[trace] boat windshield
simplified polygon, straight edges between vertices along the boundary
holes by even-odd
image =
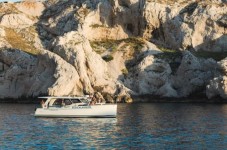
[[[66,105],[71,105],[73,103],[68,99],[64,99],[65,106]]]
[[[61,106],[62,102],[62,100],[60,99],[56,99],[53,104],[55,106]]]
[[[78,99],[71,99],[72,103],[80,103],[82,102]]]
[[[69,99],[64,99],[58,98],[60,99],[56,99],[51,106],[58,107],[60,107],[66,105],[71,105],[72,103],[73,102]]]
[[[79,100],[84,103],[88,103],[90,101],[87,99],[83,98]]]
[[[81,99],[75,98],[70,100],[73,102],[71,103],[89,103],[89,100],[85,98],[79,98]]]

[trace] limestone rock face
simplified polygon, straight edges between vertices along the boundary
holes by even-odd
[[[5,47],[9,47],[9,44],[8,43],[4,38],[6,34],[4,28],[0,27],[0,48]]]
[[[11,48],[11,46],[8,42],[7,40],[6,40],[2,37],[0,37],[0,48]]]
[[[175,91],[170,86],[166,89],[166,84],[168,84],[171,72],[171,69],[168,63],[164,62],[163,60],[157,59],[152,55],[148,55],[138,64],[128,76],[125,80],[124,83],[128,88],[137,93],[140,95],[150,94],[154,95],[158,95],[165,96],[172,95],[177,96]],[[165,89],[166,93],[162,93]]]
[[[190,2],[180,5],[169,5],[165,3],[159,3],[150,1],[136,0],[132,1],[122,0],[118,1],[99,1],[96,6],[96,11],[89,10],[87,15],[83,19],[81,26],[82,27],[77,30],[90,40],[115,39],[123,39],[132,36],[137,36],[139,35],[158,44],[160,44],[173,49],[185,49],[192,48],[198,51],[202,50],[205,51],[210,51],[219,52],[227,49],[226,42],[226,15],[227,11],[224,6],[221,5],[221,2],[211,2],[215,4],[210,5],[199,2]]]
[[[75,30],[90,40],[97,40],[114,39],[116,40],[123,39],[134,36],[141,36],[148,40],[172,49],[184,49],[192,48],[198,51],[208,51],[219,52],[227,50],[226,41],[226,15],[227,11],[221,2],[212,2],[212,5],[201,2],[185,2],[182,4],[178,4],[170,5],[166,3],[140,0],[125,0],[103,1],[99,0],[91,1],[83,1],[57,1],[53,4],[47,7],[45,11],[44,11],[38,24],[40,34],[48,41],[55,37],[71,31]]]
[[[6,67],[1,71],[0,82],[0,92],[1,90],[0,98],[17,98],[23,96],[37,96],[41,94],[57,95],[72,94],[81,94],[81,86],[78,75],[73,67],[58,56],[50,52],[45,51],[41,54],[37,58],[21,51],[17,50],[0,50],[0,60]]]
[[[107,85],[111,87],[111,75],[108,76],[108,71],[106,61],[102,60],[101,56],[95,53],[92,49],[88,40],[77,32],[69,32],[63,36],[58,38],[53,42],[53,46],[54,52],[63,58],[68,62],[74,66],[78,73],[80,77],[81,83],[82,81],[84,91],[87,93],[93,93],[93,87],[96,86],[98,87],[103,86],[107,86]]]
[[[186,5],[173,5],[162,4],[151,2],[147,2],[144,7],[144,11],[143,12],[145,20],[148,23],[145,27],[145,31],[143,34],[145,38],[150,38],[157,43],[162,44],[170,48],[175,49],[182,49],[193,48],[198,51],[200,50],[209,51],[219,52],[227,49],[227,46],[224,41],[226,41],[225,19],[225,15],[221,15],[227,13],[226,7],[219,5],[215,4],[209,5],[201,3],[194,2]],[[207,5],[205,8],[202,6]]]
[[[68,32],[76,30],[78,30],[79,25],[80,13],[77,13],[80,5],[81,7],[81,2],[79,1],[51,1],[45,3],[46,9],[43,11],[37,24],[37,29],[39,33],[40,37],[43,41],[44,46],[46,46],[52,42],[54,38],[58,37],[56,36],[61,36]]]
[[[220,18],[217,20],[217,24],[220,26],[224,27],[225,29],[227,26],[227,15],[226,14],[224,15]]]
[[[47,65],[44,72],[48,73],[49,68],[53,68],[54,70],[53,74],[50,73],[49,76],[54,79],[54,80],[53,84],[49,87],[48,88],[48,94],[51,95],[57,96],[62,95],[81,95],[82,93],[82,86],[80,81],[79,76],[77,72],[74,67],[65,61],[59,56],[55,54],[51,53],[47,51],[43,51],[39,57],[39,62],[38,67],[43,65]],[[53,66],[48,66],[50,65],[55,65]]]
[[[67,1],[59,0],[51,0],[42,2],[32,3],[28,2],[22,3],[0,4],[0,98],[12,97],[17,98],[21,96],[36,96],[41,94],[58,95],[79,95],[97,92],[103,93],[109,102],[132,102],[131,95],[154,95],[162,97],[186,97],[195,93],[206,93],[207,97],[211,98],[219,95],[224,98],[227,98],[226,84],[227,60],[225,59],[217,63],[215,60],[199,58],[190,53],[188,49],[194,53],[198,51],[221,52],[227,52],[227,36],[226,5],[218,1],[196,1],[194,2],[178,1],[174,4],[169,1],[121,0],[71,0]],[[172,55],[176,51],[166,52],[161,47],[178,50],[183,53],[183,57],[180,56],[177,60]],[[104,42],[99,45],[104,52],[101,54],[94,52],[92,42]],[[37,56],[31,55],[22,51],[35,51],[35,49],[41,49]],[[103,54],[109,54],[114,58],[108,62],[102,59]],[[138,37],[144,41],[134,40],[130,37]],[[116,42],[112,48],[108,46]],[[172,65],[177,61],[177,67]],[[15,50],[18,45],[20,50]],[[49,50],[42,50],[43,47]]]
[[[225,75],[220,75],[212,79],[206,87],[206,94],[208,98],[212,98],[216,96],[219,96],[225,99],[227,99],[227,75],[226,77],[227,71],[227,58],[223,59],[222,61],[218,62],[218,67],[219,65],[221,72]]]
[[[26,2],[18,3],[15,5],[17,9],[27,15],[32,16],[40,16],[45,8],[43,3],[41,2],[28,2],[30,1]]]
[[[46,8],[41,17],[43,19],[39,21],[38,26],[40,34],[42,33],[45,38],[49,40],[50,38],[61,35],[68,32],[75,30],[79,31],[80,33],[90,40],[116,39],[122,39],[127,38],[130,36],[135,36],[139,35],[141,27],[140,23],[137,22],[141,20],[142,9],[144,1],[140,1],[136,0],[132,1],[104,1],[98,0],[92,1],[88,0],[84,1],[57,1]],[[45,32],[50,33],[45,35]]]
[[[212,59],[200,59],[191,54],[191,53],[187,51],[183,53],[183,57],[180,65],[175,76],[172,77],[172,83],[173,87],[177,90],[179,96],[182,97],[186,97],[196,91],[203,91],[204,86],[206,86],[211,79],[217,74],[217,62]]]
[[[137,36],[141,34],[143,27],[141,26],[145,23],[141,16],[142,16],[143,6],[145,2],[144,0],[115,0],[113,1],[101,1],[97,4],[96,9],[95,11],[90,11],[90,12],[84,19],[81,30],[80,32],[84,35],[90,40],[114,39],[116,40],[120,39],[124,39],[133,36]]]
[[[2,28],[0,28],[0,37],[4,37],[5,35],[5,30]]]
[[[208,98],[212,98],[218,96],[219,96],[225,99],[227,98],[227,89],[226,91],[227,80],[226,76],[223,77],[219,76],[221,77],[217,77],[213,79],[212,79],[206,87],[206,94]]]
[[[37,59],[33,57],[31,57],[27,54],[20,51],[16,51],[12,50],[8,51],[4,50],[0,50],[0,61],[4,64],[8,66],[8,69],[1,72],[0,87],[1,94],[0,95],[1,98],[10,97],[16,98],[26,94],[26,93],[29,89],[29,88],[32,84],[30,77],[34,72],[34,67],[37,63]]]
[[[23,14],[7,14],[3,16],[2,17],[0,20],[0,25],[6,27],[19,28],[23,28],[28,27],[34,24],[34,22],[25,15]]]
[[[83,22],[82,27],[79,31],[86,37],[90,40],[95,40],[114,39],[116,40],[121,39],[128,38],[129,36],[125,32],[121,25],[115,24],[115,21],[111,19],[115,18],[115,14],[113,11],[113,6],[108,2],[110,1],[106,1],[104,2],[99,4],[98,7],[97,11],[91,12],[85,17]]]

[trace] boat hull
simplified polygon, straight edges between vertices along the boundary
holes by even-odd
[[[115,104],[112,104],[108,105],[101,105],[83,106],[79,106],[68,108],[67,107],[61,108],[52,107],[46,108],[37,108],[35,112],[35,117],[53,117],[72,118],[115,118],[117,114],[117,105]]]

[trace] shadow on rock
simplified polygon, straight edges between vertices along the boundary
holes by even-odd
[[[46,8],[40,18],[38,23],[37,24],[36,28],[39,34],[39,36],[41,40],[44,47],[48,49],[50,44],[57,36],[61,36],[68,32],[73,31],[77,31],[80,26],[80,24],[81,18],[85,17],[89,11],[93,9],[93,6],[89,6],[85,1],[81,0],[73,0],[71,1],[61,1],[47,2],[49,1],[44,2]]]

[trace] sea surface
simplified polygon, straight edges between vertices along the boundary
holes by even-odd
[[[98,119],[90,118],[35,118],[33,115],[37,105],[31,104],[0,104],[0,150],[9,149],[36,149],[40,150],[45,149],[55,149],[53,150],[63,149],[67,150],[72,149],[153,149],[184,149],[215,149],[227,149],[227,104],[201,104],[179,103],[141,103],[137,104],[118,104],[118,114],[117,118]]]

